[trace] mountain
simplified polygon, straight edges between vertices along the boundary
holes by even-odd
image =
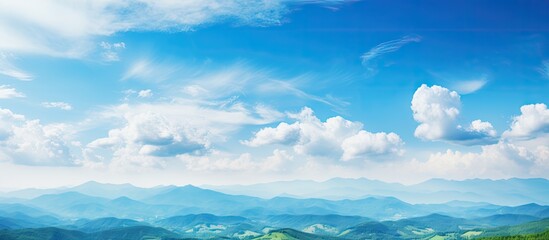
[[[272,231],[267,234],[264,235],[256,238],[253,239],[255,240],[288,240],[332,240],[341,239],[343,238],[339,238],[319,235],[307,233],[288,228],[284,229],[281,229]]]
[[[41,207],[45,209],[60,209],[65,208],[68,206],[87,204],[99,204],[108,202],[110,200],[103,198],[90,196],[76,192],[63,192],[65,193],[53,194],[48,194],[32,199],[28,203],[32,205]]]
[[[91,238],[86,234],[82,232],[50,227],[46,228],[37,228],[14,230],[0,230],[0,239],[5,240],[22,240],[20,239],[29,240],[42,240],[46,239],[65,240],[91,240]]]
[[[482,224],[486,226],[510,226],[517,225],[529,222],[540,220],[539,218],[534,216],[521,214],[497,214],[495,215],[489,216],[481,218],[473,219],[470,221],[478,224]]]
[[[142,199],[147,198],[152,196],[169,190],[176,187],[174,186],[161,186],[150,188],[143,188],[137,187],[131,184],[117,184],[101,183],[94,181],[90,181],[85,183],[68,189],[68,191],[72,191],[77,192],[88,195],[111,199],[123,197],[126,197],[134,199]]]
[[[155,239],[178,239],[179,235],[166,230],[165,229],[145,226],[136,226],[134,227],[126,227],[92,233],[85,233],[80,231],[63,229],[50,227],[48,228],[38,228],[14,230],[0,230],[0,239],[5,240],[42,240],[46,239],[59,240],[99,240],[114,239],[118,240]]]
[[[160,220],[154,223],[167,228],[183,228],[183,229],[196,226],[202,224],[214,224],[231,225],[245,223],[253,223],[253,221],[249,219],[243,217],[235,216],[217,216],[210,214],[189,214],[191,215],[180,216],[176,216]]]
[[[350,239],[400,239],[400,235],[398,230],[392,228],[382,223],[378,222],[365,222],[367,223],[362,223],[348,229],[341,233],[339,237]]]
[[[106,218],[102,218],[91,220],[80,220],[75,223],[75,225],[68,227],[70,228],[84,232],[90,233],[120,228],[139,226],[149,226],[149,223],[141,222],[129,219],[120,219],[112,217],[108,217]]]
[[[145,199],[143,201],[150,204],[156,204],[173,205],[191,208],[191,211],[217,214],[222,215],[236,215],[247,208],[260,205],[263,200],[258,198],[240,195],[231,195],[196,187],[191,185],[174,188],[166,192],[161,193]],[[180,214],[187,214],[190,212],[181,211]]]
[[[479,236],[481,237],[502,236],[522,235],[529,234],[540,233],[545,231],[549,231],[549,218],[536,221],[530,222],[512,226],[507,226],[494,228],[483,230]]]
[[[0,213],[1,213],[5,216],[7,215],[5,214],[18,213],[25,214],[25,215],[33,217],[48,216],[54,216],[54,214],[52,213],[38,208],[26,206],[26,205],[18,203],[13,203],[15,204],[0,204]]]
[[[350,199],[359,199],[371,196],[391,196],[410,203],[444,203],[452,201],[483,202],[501,205],[518,205],[530,203],[549,204],[549,192],[544,189],[549,189],[549,180],[539,178],[523,179],[515,178],[498,180],[482,179],[472,179],[459,181],[439,179],[433,179],[420,183],[408,186],[397,183],[390,183],[362,178],[355,179],[336,178],[321,182],[305,180],[288,181],[256,184],[250,185],[207,186],[207,188],[231,194],[245,194],[267,198],[284,195],[291,195],[297,198],[321,198],[333,200]]]

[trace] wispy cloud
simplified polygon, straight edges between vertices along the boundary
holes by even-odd
[[[227,23],[235,25],[260,26],[280,25],[293,4],[303,4],[307,3],[336,5],[344,2],[335,0],[315,1],[289,0],[192,0],[188,1],[156,0],[121,1],[115,0],[66,2],[54,0],[30,0],[25,2],[15,1],[0,1],[0,15],[2,19],[0,23],[0,35],[2,39],[0,43],[0,50],[12,52],[19,52],[76,58],[84,56],[96,47],[96,41],[98,37],[109,36],[115,33],[134,30],[141,31],[189,31],[206,24]],[[114,52],[107,52],[107,59],[116,59]]]
[[[68,111],[71,110],[72,110],[72,106],[70,104],[63,102],[43,102],[41,105],[46,108],[55,108]]]
[[[15,66],[10,62],[10,58],[12,58],[12,55],[3,53],[0,52],[0,74],[17,79],[23,81],[29,81],[33,79],[32,75],[22,70],[21,70]]]
[[[406,36],[399,39],[389,41],[379,44],[371,49],[360,57],[362,60],[362,64],[365,65],[369,64],[373,60],[385,54],[397,51],[403,46],[409,43],[414,42],[420,42],[422,37],[413,35],[411,36]]]
[[[485,86],[488,81],[486,77],[482,77],[478,79],[459,81],[457,81],[453,83],[453,87],[458,93],[463,94],[468,94],[473,93],[481,89]]]
[[[542,65],[538,70],[542,75],[544,77],[548,79],[549,79],[549,60],[546,60],[542,62]]]
[[[25,97],[25,95],[21,93],[16,91],[16,89],[11,87],[7,85],[0,85],[0,99],[8,99],[12,98]]]

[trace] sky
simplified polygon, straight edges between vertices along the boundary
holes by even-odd
[[[76,185],[90,180],[113,183],[130,183],[141,186],[196,184],[243,184],[298,179],[326,180],[335,177],[365,178],[410,184],[433,178],[457,179],[484,178],[491,179],[549,177],[549,17],[547,1],[520,0],[438,1],[433,0],[361,1],[329,0],[184,0],[106,0],[96,1],[31,0],[27,1],[0,1],[0,190]]]

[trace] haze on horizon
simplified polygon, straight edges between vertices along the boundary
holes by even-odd
[[[548,3],[541,1],[504,1],[486,0],[464,3],[460,1],[396,1],[387,6],[383,1],[307,0],[242,1],[192,0],[84,1],[33,0],[29,1],[0,1],[0,189],[42,188],[77,185],[91,180],[106,183],[128,183],[145,187],[160,185],[226,185],[307,179],[322,181],[337,177],[374,179],[407,184],[418,183],[432,178],[467,179],[549,178],[549,26]]]

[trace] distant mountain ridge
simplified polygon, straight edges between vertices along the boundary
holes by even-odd
[[[544,205],[549,204],[549,180],[541,178],[535,178],[525,179],[515,178],[498,180],[482,179],[455,180],[433,179],[420,183],[411,185],[405,185],[398,183],[386,183],[381,181],[362,178],[355,179],[336,178],[321,182],[306,180],[286,181],[246,185],[213,186],[209,185],[203,187],[231,194],[246,194],[265,198],[269,198],[281,195],[288,195],[300,198],[323,198],[335,200],[344,199],[359,199],[368,196],[391,196],[412,203],[444,203],[452,201],[483,202],[501,205],[521,205],[531,203],[535,203]]]

